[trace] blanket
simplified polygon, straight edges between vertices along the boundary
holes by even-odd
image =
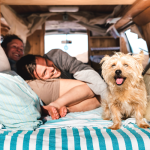
[[[82,112],[68,113],[66,116],[57,120],[52,120],[50,116],[45,117],[44,120],[45,124],[44,124],[39,127],[40,129],[49,128],[60,128],[77,127],[81,127],[81,128],[86,126],[97,127],[102,129],[103,128],[107,128],[113,124],[114,123],[110,120],[103,120],[102,117],[102,107],[100,107],[98,108],[90,111]],[[122,120],[122,123],[121,128],[128,127],[134,127],[135,124],[136,126],[136,122],[135,118],[129,118],[125,120]]]

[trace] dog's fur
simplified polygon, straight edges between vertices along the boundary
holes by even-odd
[[[145,117],[149,122],[150,120],[150,69],[148,69],[148,70],[144,76],[144,80],[146,87],[147,93],[147,97],[148,101],[147,106]]]
[[[136,119],[137,125],[141,128],[147,128],[150,126],[144,121],[143,117],[145,113],[146,109],[147,101],[147,95],[145,86],[142,75],[143,68],[142,63],[144,56],[144,54],[142,50],[140,53],[132,56],[129,54],[124,54],[120,52],[115,54],[111,57],[106,55],[101,61],[102,67],[102,75],[104,79],[107,84],[108,90],[108,97],[106,100],[102,100],[103,114],[103,119],[108,120],[112,119],[113,123],[113,125],[108,128],[116,130],[120,128],[121,124],[121,119],[131,117],[135,117]]]

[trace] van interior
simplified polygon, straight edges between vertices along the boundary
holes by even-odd
[[[112,55],[116,52],[120,51],[126,53],[137,53],[143,48],[145,56],[145,60],[143,63],[144,67],[147,65],[149,57],[148,53],[148,35],[147,31],[148,25],[148,19],[146,15],[149,7],[148,4],[144,4],[144,6],[139,6],[142,1],[138,1],[138,3],[136,3],[131,7],[132,2],[128,2],[125,6],[124,1],[122,5],[120,1],[118,5],[116,1],[114,4],[110,5],[106,2],[106,5],[68,5],[44,5],[32,4],[25,5],[21,3],[10,3],[10,5],[2,5],[1,10],[1,21],[2,27],[1,35],[4,36],[5,34],[12,33],[17,34],[23,39],[26,46],[25,54],[35,54],[42,55],[51,49],[58,48],[62,49],[78,59],[90,65],[97,71],[99,71],[99,63],[101,59],[104,55]],[[142,46],[138,47],[134,39],[138,39],[136,40],[143,42]],[[14,24],[10,20],[9,16],[14,17],[18,20]],[[113,34],[113,29],[117,30],[118,35]],[[27,30],[19,33],[20,28]],[[13,12],[12,16],[5,13],[9,13]],[[135,12],[135,8],[138,8],[139,8],[137,12]],[[21,22],[19,26],[18,24],[19,18]],[[72,41],[71,36],[76,38]],[[60,41],[56,41],[60,38],[57,37],[61,37]],[[141,16],[145,16],[144,20]],[[53,40],[55,36],[57,40]],[[131,38],[132,34],[134,36]],[[112,28],[113,25],[115,28]],[[24,29],[24,25],[26,26]],[[51,36],[51,40],[49,39]]]
[[[53,1],[43,0],[3,0],[1,3],[1,23],[1,43],[4,36],[8,34],[15,34],[24,40],[25,48],[25,55],[28,54],[43,55],[52,49],[59,48],[68,53],[68,54],[89,65],[100,74],[100,61],[106,54],[111,56],[116,52],[136,54],[143,50],[145,59],[144,57],[143,65],[144,69],[143,74],[146,84],[148,94],[150,94],[149,86],[150,82],[150,74],[149,70],[150,64],[149,58],[150,46],[150,0],[85,0],[80,1],[66,0],[61,1],[57,0]],[[72,143],[75,149],[89,150],[96,149],[116,149],[149,149],[150,129],[140,129],[136,127],[132,123],[125,130],[121,129],[117,131],[112,131],[108,129],[99,129],[96,124],[96,127],[70,128],[69,129],[63,128],[40,129],[36,134],[36,138],[39,138],[39,143],[34,141],[32,133],[23,133],[23,136],[28,136],[28,141],[33,141],[33,143],[24,141],[25,137],[21,139],[18,135],[22,133],[17,133],[14,137],[17,135],[18,140],[15,146],[16,147],[22,146],[21,149],[25,148],[25,144],[18,144],[19,140],[27,144],[30,149],[33,147],[40,150],[51,149],[71,149]],[[10,140],[8,140],[9,145],[11,145]],[[13,138],[13,137],[13,134],[9,136]]]

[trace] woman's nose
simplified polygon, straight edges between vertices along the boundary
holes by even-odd
[[[16,48],[18,52],[22,52],[22,50],[18,47],[16,47]]]

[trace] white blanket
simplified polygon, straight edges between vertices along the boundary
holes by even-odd
[[[69,113],[64,117],[57,120],[52,120],[50,116],[46,117],[47,122],[39,127],[40,129],[43,128],[55,128],[76,127],[80,128],[79,127],[89,126],[102,128],[106,128],[112,125],[113,123],[112,121],[108,120],[103,120],[101,116],[102,116],[102,109],[101,107],[94,110],[83,112]],[[121,128],[125,126],[131,127],[135,127],[134,126],[136,122],[135,118],[129,118],[127,119],[122,121],[122,125]]]

